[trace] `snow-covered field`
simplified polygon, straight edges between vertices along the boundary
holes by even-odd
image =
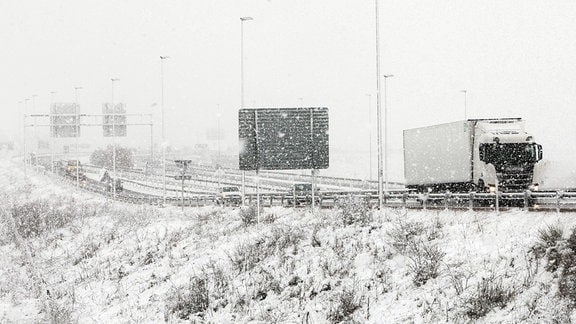
[[[73,322],[85,323],[168,322],[251,323],[434,323],[438,322],[523,323],[565,323],[576,319],[571,307],[576,294],[559,294],[576,287],[569,277],[570,236],[576,223],[576,215],[571,213],[477,212],[392,210],[370,211],[363,208],[361,202],[352,200],[338,209],[313,211],[279,208],[263,209],[259,224],[253,223],[253,209],[207,207],[196,209],[160,208],[117,203],[90,193],[79,192],[54,179],[28,171],[28,175],[6,156],[0,159],[0,323]],[[542,233],[553,233],[552,229],[563,230],[563,238],[546,247],[542,246]]]

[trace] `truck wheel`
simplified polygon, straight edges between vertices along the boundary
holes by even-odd
[[[486,192],[486,189],[484,181],[481,178],[478,182],[477,189],[478,192],[482,193]]]
[[[477,199],[474,203],[473,205],[477,207],[489,207],[491,202],[489,200],[481,199]],[[479,193],[485,193],[486,191],[486,189],[484,181],[481,179],[480,179],[476,188],[476,191]]]

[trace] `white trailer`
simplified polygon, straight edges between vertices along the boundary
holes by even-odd
[[[501,119],[474,119],[406,130],[404,132],[404,159],[405,181],[407,188],[415,189],[419,191],[442,191],[447,190],[459,192],[466,191],[493,191],[498,184],[503,191],[520,191],[528,189],[535,190],[538,186],[533,182],[534,174],[534,166],[542,157],[541,145],[535,143],[533,136],[524,131],[524,122],[519,118],[505,118]]]

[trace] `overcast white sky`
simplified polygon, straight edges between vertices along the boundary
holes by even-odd
[[[17,103],[35,94],[35,113],[48,113],[52,90],[56,101],[73,102],[75,86],[80,86],[79,99],[83,113],[100,113],[102,103],[111,99],[111,78],[120,78],[115,87],[115,98],[126,103],[129,113],[152,113],[160,121],[160,55],[171,56],[165,63],[165,101],[168,140],[176,144],[204,143],[207,128],[217,128],[217,105],[222,111],[221,127],[227,130],[227,142],[233,145],[237,142],[237,114],[240,104],[240,16],[251,16],[255,20],[244,23],[245,59],[245,102],[248,107],[299,107],[301,97],[305,106],[325,106],[330,108],[331,150],[353,150],[368,151],[369,123],[367,94],[372,94],[374,141],[376,96],[374,0],[177,0],[163,1],[141,0],[107,1],[63,0],[0,0],[0,61],[3,68],[0,74],[1,129],[5,136],[17,136],[21,132],[23,104]],[[468,117],[523,117],[539,142],[544,145],[546,157],[555,160],[576,157],[576,113],[576,1],[498,0],[380,1],[381,73],[396,75],[388,81],[388,96],[390,148],[401,150],[403,129],[464,119],[464,95],[459,90],[467,89]],[[28,113],[32,113],[32,101],[28,101]],[[83,141],[101,140],[84,136]]]

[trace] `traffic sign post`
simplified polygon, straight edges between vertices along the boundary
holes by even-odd
[[[190,163],[191,163],[191,160],[175,160],[176,165],[180,168],[180,175],[175,176],[175,179],[180,179],[181,181],[181,189],[182,205],[181,203],[182,213],[184,210],[184,182],[185,180],[189,180],[191,179],[191,175],[186,175],[186,172]]]

